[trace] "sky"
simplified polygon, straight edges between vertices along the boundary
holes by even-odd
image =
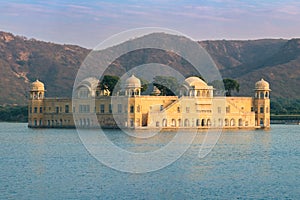
[[[92,0],[88,1],[78,0],[55,0],[51,1],[33,0],[0,0],[0,30],[9,32],[31,38],[63,44],[74,44],[89,48],[93,48],[106,39],[113,35],[130,29],[146,27],[159,27],[171,29],[181,32],[196,40],[215,40],[226,39],[231,40],[235,39],[240,40],[270,38],[283,38],[287,39],[300,37],[300,1],[296,0],[246,0],[242,1],[232,0],[125,0],[108,0],[104,1]]]

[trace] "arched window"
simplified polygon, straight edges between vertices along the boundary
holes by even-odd
[[[88,98],[89,96],[89,89],[86,87],[80,87],[78,91],[78,97],[81,98]]]
[[[130,107],[130,113],[134,113],[134,106],[132,104]]]
[[[198,119],[196,121],[196,126],[200,126],[201,125],[200,121],[202,120]]]
[[[267,91],[265,94],[265,98],[269,98],[269,93]]]
[[[211,92],[207,91],[207,97],[210,97],[210,93]]]
[[[264,92],[260,92],[260,98],[263,99],[264,97]]]

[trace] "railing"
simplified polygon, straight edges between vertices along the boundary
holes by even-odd
[[[160,111],[165,112],[166,111],[174,105],[182,100],[183,96],[173,102],[162,110]]]

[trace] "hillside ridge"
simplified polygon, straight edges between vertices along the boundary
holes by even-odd
[[[57,97],[70,96],[77,71],[85,58],[89,54],[91,50],[75,45],[63,45],[31,39],[21,36],[16,36],[11,33],[0,31],[0,94],[0,105],[13,104],[26,105],[29,87],[30,83],[37,79],[39,79],[45,83],[47,91],[47,96]],[[214,40],[199,41],[199,44],[203,46],[212,57],[224,78],[234,78],[240,82],[240,93],[234,95],[252,96],[254,83],[262,78],[270,82],[272,93],[272,97],[276,98],[285,97],[292,99],[300,99],[300,90],[298,86],[300,79],[300,39],[295,38],[290,40],[284,39],[235,40]],[[110,73],[116,75],[129,69],[129,66],[137,66],[142,63],[146,63],[151,60],[155,60],[158,63],[167,63],[179,71],[188,71],[188,64],[177,55],[169,52],[153,51],[151,49],[133,52],[132,54],[123,56],[113,63]]]

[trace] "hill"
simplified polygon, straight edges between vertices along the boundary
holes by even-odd
[[[215,61],[221,72],[223,78],[230,78],[237,79],[241,86],[241,90],[239,95],[246,95],[251,93],[253,88],[253,83],[258,79],[263,78],[268,81],[269,81],[272,89],[272,97],[298,99],[300,98],[300,90],[298,86],[300,79],[300,39],[282,40],[284,39],[272,40],[268,40],[241,41],[205,41],[200,43],[210,54]]]
[[[62,45],[30,39],[20,36],[16,36],[10,33],[0,32],[0,105],[7,104],[14,104],[25,105],[30,83],[38,78],[46,84],[47,96],[71,96],[72,87],[78,68],[91,50],[73,45]],[[217,41],[203,41],[199,42],[208,52],[212,57],[224,78],[232,78],[237,79],[240,83],[240,93],[236,95],[252,95],[255,81],[263,78],[270,82],[272,91],[272,97],[279,98],[300,99],[300,90],[298,86],[300,79],[300,39],[293,39],[289,40],[279,39],[264,39],[262,40],[232,41],[223,40]],[[154,51],[151,49],[142,49],[128,54],[117,59],[111,66],[109,74],[118,75],[131,68],[154,60],[159,63],[163,63],[173,67],[186,74],[193,74],[193,71],[189,70],[189,64],[184,60],[172,52]]]
[[[0,32],[0,94],[0,105],[7,104],[27,104],[26,100],[27,98],[30,83],[37,79],[37,78],[41,80],[47,85],[48,95],[51,96],[71,96],[71,90],[78,68],[83,60],[89,52],[89,50],[73,45],[60,45],[52,43],[39,41],[19,36],[14,36],[12,33]]]

